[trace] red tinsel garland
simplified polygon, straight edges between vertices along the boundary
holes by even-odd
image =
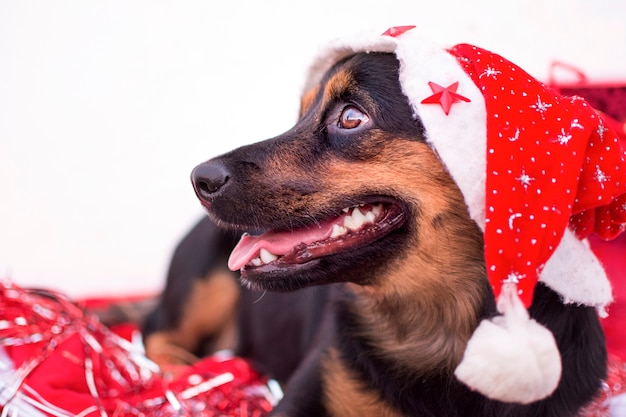
[[[268,388],[268,381],[253,370],[248,362],[240,358],[221,359],[217,357],[206,358],[173,377],[163,372],[144,355],[141,345],[122,338],[61,294],[48,291],[22,289],[7,280],[0,283],[0,408],[3,416],[97,416],[101,417],[150,416],[156,417],[183,416],[213,417],[224,416],[263,417],[270,411],[276,400]]]

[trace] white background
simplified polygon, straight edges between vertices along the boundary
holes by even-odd
[[[156,291],[161,287],[169,257],[177,241],[203,214],[188,177],[195,164],[240,145],[271,137],[289,128],[295,120],[300,90],[308,63],[321,43],[346,33],[369,29],[378,33],[390,26],[414,24],[446,42],[470,42],[501,54],[544,81],[553,59],[579,66],[593,81],[626,79],[626,2],[622,0],[476,0],[472,1],[364,0],[359,1],[317,0],[308,2],[267,0],[194,1],[124,0],[0,0],[0,277],[8,277],[21,286],[41,286],[61,290],[73,296],[128,295]]]

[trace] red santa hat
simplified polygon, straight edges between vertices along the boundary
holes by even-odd
[[[601,315],[612,300],[611,287],[603,267],[589,247],[586,237],[593,232],[608,240],[616,236],[626,227],[626,158],[616,135],[606,127],[602,117],[581,98],[561,96],[501,56],[468,44],[444,47],[425,40],[413,26],[394,27],[382,34],[363,34],[333,42],[320,53],[310,70],[307,88],[319,81],[322,74],[340,59],[358,52],[389,52],[395,54],[400,64],[399,79],[403,91],[425,128],[427,141],[437,153],[463,193],[470,215],[484,232],[486,269],[502,315],[481,322],[469,341],[463,358],[455,372],[458,379],[490,398],[508,402],[530,403],[548,396],[557,388],[561,373],[560,356],[552,333],[529,317],[527,310],[531,303],[536,282],[541,281],[561,295],[563,302],[597,307]]]

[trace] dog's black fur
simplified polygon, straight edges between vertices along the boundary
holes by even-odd
[[[309,227],[341,212],[342,207],[383,203],[389,228],[340,244],[332,240],[319,245],[303,245],[275,262],[259,267],[247,265],[240,271],[244,285],[238,303],[237,354],[251,358],[263,373],[278,378],[286,387],[285,396],[271,415],[296,417],[321,416],[573,416],[596,395],[606,374],[606,350],[596,311],[589,307],[563,304],[557,294],[542,284],[537,285],[530,315],[554,333],[562,357],[563,375],[557,390],[548,398],[528,405],[508,404],[491,400],[459,383],[453,374],[470,334],[481,320],[497,313],[484,267],[482,233],[468,215],[461,193],[424,140],[424,127],[414,117],[398,82],[398,63],[393,55],[373,53],[351,56],[336,64],[317,86],[303,96],[301,117],[294,127],[278,137],[240,148],[197,166],[192,175],[195,190],[213,222],[225,229],[242,231],[291,230]],[[192,279],[209,279],[209,267],[169,275],[164,305],[175,306],[176,311],[154,313],[169,315],[170,324],[175,326]],[[192,232],[203,239],[191,245],[190,252],[178,250],[172,263],[201,262],[216,235],[213,224],[204,221]],[[223,245],[232,248],[232,240]]]

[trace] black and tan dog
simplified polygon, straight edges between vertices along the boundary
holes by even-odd
[[[230,232],[219,231],[208,219],[200,223],[176,251],[162,305],[154,314],[150,332],[161,330],[147,347],[158,351],[159,336],[199,355],[217,348],[236,346],[236,354],[253,359],[261,371],[282,381],[286,394],[272,414],[285,416],[573,416],[597,394],[606,372],[604,340],[595,308],[562,303],[558,294],[539,283],[529,314],[554,334],[564,367],[558,389],[547,398],[525,405],[493,401],[468,388],[453,376],[468,341],[481,319],[497,314],[494,297],[486,275],[482,231],[470,217],[462,193],[425,138],[425,127],[415,118],[398,81],[398,61],[392,53],[358,53],[337,62],[303,98],[298,124],[280,136],[238,149],[197,166],[192,175],[193,185],[212,222],[229,231],[248,232],[230,257],[230,268],[241,271],[242,289],[227,272],[221,252],[232,249],[235,242]]]

